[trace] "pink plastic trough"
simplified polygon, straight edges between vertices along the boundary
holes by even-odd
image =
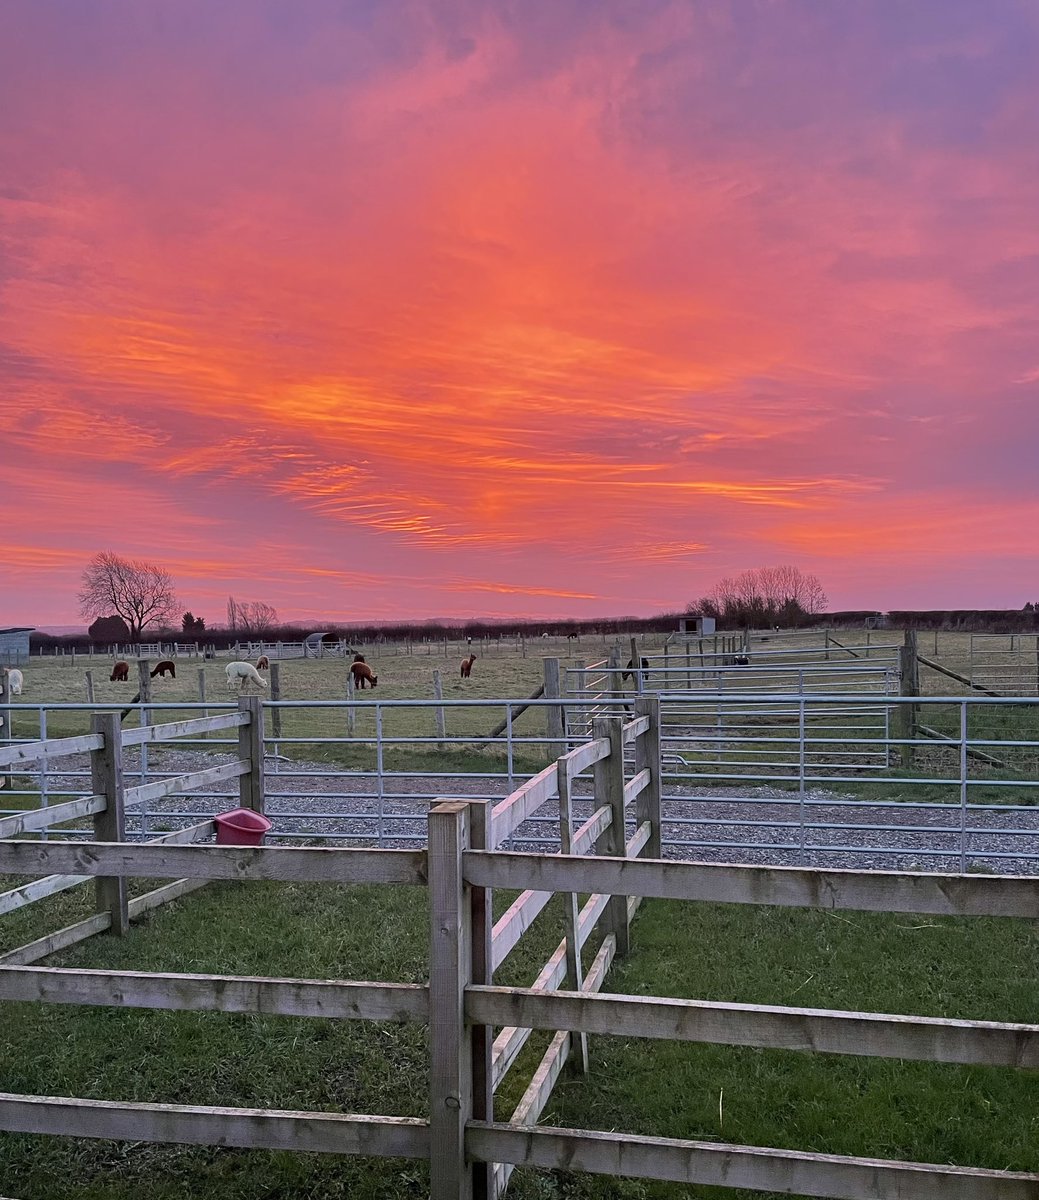
[[[265,816],[250,809],[238,808],[238,809],[216,815],[214,819],[217,827],[215,843],[223,845],[240,845],[253,846],[262,844],[265,834],[272,828],[272,822]]]

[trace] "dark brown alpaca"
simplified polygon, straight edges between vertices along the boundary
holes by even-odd
[[[110,681],[128,681],[129,675],[129,664],[125,661],[117,661],[114,665],[112,673],[110,677]]]
[[[622,682],[630,677],[634,677],[634,660],[630,658],[627,667],[621,676]],[[647,657],[640,657],[640,665],[642,670],[648,670],[650,665]]]
[[[470,653],[469,657],[461,661],[461,678],[470,678],[472,667],[476,659],[476,655],[474,653]]]
[[[158,663],[154,669],[150,673],[152,678],[158,676],[165,678],[167,674],[175,680],[176,676],[175,663],[170,660],[163,660]]]
[[[270,665],[268,656],[263,655],[258,658],[256,665],[257,670],[269,670]]]
[[[363,690],[369,683],[372,688],[376,687],[378,681],[378,677],[372,673],[371,668],[366,664],[362,662],[353,662],[350,667],[350,671],[356,687]]]

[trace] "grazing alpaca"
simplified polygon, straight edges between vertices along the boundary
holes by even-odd
[[[258,658],[256,665],[256,670],[269,670],[270,666],[268,655],[263,655]]]
[[[165,678],[167,674],[175,680],[176,676],[175,663],[170,660],[164,660],[159,662],[150,674],[153,679],[157,676]]]
[[[476,657],[475,653],[470,653],[469,657],[461,661],[461,678],[470,678],[472,667],[475,661]]]
[[[21,695],[24,681],[23,673],[17,668],[3,668],[3,673],[8,677],[8,687],[9,695]]]
[[[621,677],[622,683],[630,677],[634,678],[634,659],[629,659],[627,666]],[[642,670],[648,670],[650,665],[647,657],[640,657],[640,665]]]
[[[366,663],[355,661],[350,665],[350,671],[354,681],[355,686],[363,690],[369,683],[372,688],[376,687],[379,678],[374,674]]]
[[[125,661],[117,661],[114,665],[112,673],[110,676],[110,681],[128,681],[129,677],[129,664]]]
[[[233,691],[236,687],[240,690],[244,689],[246,682],[252,682],[265,689],[269,686],[251,663],[240,661],[232,661],[226,665],[225,670],[229,689]]]

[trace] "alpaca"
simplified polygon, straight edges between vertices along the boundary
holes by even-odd
[[[269,670],[270,666],[268,655],[263,655],[258,658],[256,665],[256,670]]]
[[[117,661],[114,665],[112,673],[110,676],[110,681],[128,681],[129,675],[129,664],[125,661]]]
[[[621,677],[622,683],[630,677],[634,679],[634,659],[629,659],[627,666]],[[647,657],[640,657],[640,666],[642,670],[648,670],[650,665]]]
[[[475,653],[470,653],[469,657],[461,661],[461,678],[470,678],[472,667],[475,661],[476,657]]]
[[[24,677],[22,671],[16,668],[3,668],[3,673],[7,675],[9,695],[20,695],[23,689]]]
[[[366,661],[365,657],[359,653],[355,653],[353,660],[354,663],[359,663],[364,664]]]
[[[152,678],[158,676],[165,678],[167,674],[175,680],[176,676],[175,663],[170,660],[161,660],[150,673]]]
[[[750,661],[746,655],[739,655],[734,657],[733,662],[734,665],[745,666],[749,665]]]
[[[373,688],[377,686],[378,679],[377,675],[373,674],[370,667],[366,663],[354,661],[349,668],[354,681],[355,686],[363,690],[368,683]]]
[[[232,661],[226,665],[225,669],[229,690],[237,689],[242,690],[247,682],[252,682],[265,689],[269,686],[251,663],[240,661]]]

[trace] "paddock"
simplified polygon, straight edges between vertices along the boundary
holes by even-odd
[[[957,1166],[537,1125],[569,1059],[585,1072],[587,1036],[658,1039],[1017,1069],[1039,1066],[1039,1025],[603,993],[611,965],[631,955],[641,898],[709,904],[823,908],[830,912],[896,912],[925,918],[1039,916],[1039,880],[1031,877],[712,864],[662,858],[663,697],[622,699],[614,716],[593,716],[591,733],[498,799],[429,799],[425,844],[415,848],[322,846],[234,847],[211,845],[211,820],[134,842],[127,836],[126,813],[161,796],[236,781],[234,800],[243,807],[272,812],[262,701],[244,697],[233,711],[123,730],[117,712],[96,713],[85,736],[10,744],[0,752],[0,765],[17,766],[83,753],[90,755],[90,795],[0,818],[0,873],[40,877],[0,895],[0,911],[21,912],[49,896],[97,879],[95,913],[0,956],[0,996],[37,1003],[150,1008],[418,1024],[427,1030],[429,1088],[424,1116],[252,1109],[8,1093],[0,1097],[0,1128],[134,1142],[173,1142],[410,1158],[427,1162],[433,1197],[502,1195],[516,1167],[534,1166],[666,1181],[859,1198],[914,1196],[1033,1197],[1039,1175],[984,1166]],[[130,936],[130,921],[221,880],[425,889],[428,899],[428,976],[418,983],[73,969],[35,964],[86,939]],[[181,776],[133,784],[124,769],[124,750],[232,734],[234,759]],[[563,896],[563,937],[528,987],[501,987],[495,977],[555,895]],[[508,1120],[497,1120],[493,1100],[536,1028],[552,1036]],[[555,822],[555,853],[516,851],[510,842],[539,818]],[[141,877],[171,881],[131,898],[125,881]],[[492,893],[503,888],[519,894],[495,920]],[[591,813],[575,815],[574,798],[584,784]],[[80,825],[76,839],[56,835],[73,821]],[[553,740],[547,730],[535,742],[543,754]]]

